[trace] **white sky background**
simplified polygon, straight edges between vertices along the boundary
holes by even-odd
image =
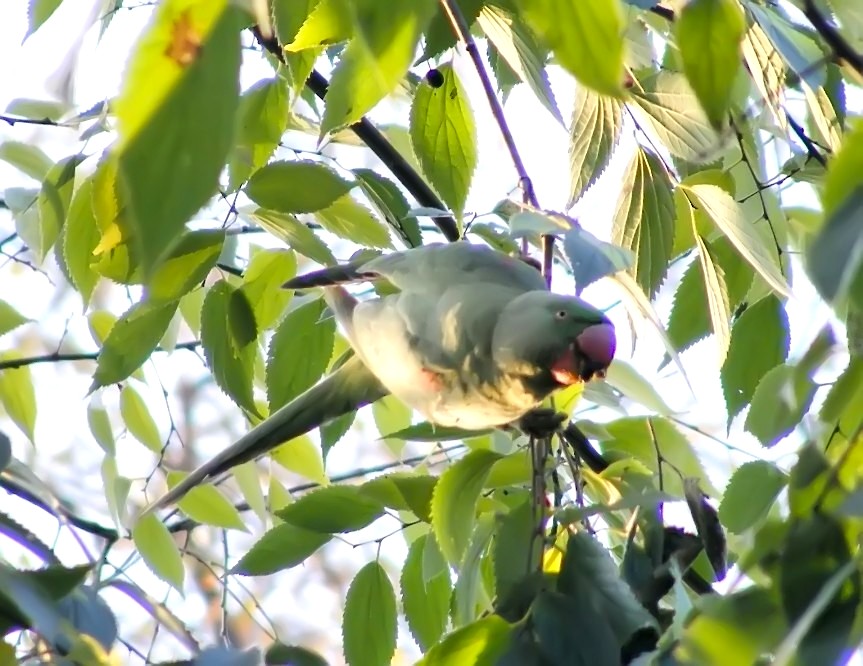
[[[124,62],[151,9],[145,7],[120,11],[100,42],[96,26],[87,32],[77,53],[74,47],[94,11],[93,0],[66,0],[50,21],[22,45],[27,23],[25,0],[4,0],[0,10],[0,110],[16,97],[46,99],[62,89],[63,73],[74,67],[73,103],[78,112],[115,95],[119,90]],[[105,505],[100,476],[101,450],[93,440],[86,421],[87,390],[94,364],[32,365],[38,400],[37,450],[4,418],[0,426],[13,440],[13,452],[63,497],[77,504],[84,515],[110,525],[110,518],[93,510]],[[665,351],[651,324],[637,322],[637,347],[631,356],[630,328],[622,306],[609,310],[621,338],[618,356],[633,363],[683,419],[743,449],[788,464],[800,438],[766,452],[741,428],[745,415],[737,418],[729,436],[725,435],[725,412],[713,340],[703,341],[681,355],[696,397],[690,395],[673,363],[657,374],[656,366]],[[16,349],[26,356],[54,351],[68,323],[63,350],[95,350],[79,300],[50,258],[44,267],[48,277],[22,266],[2,267],[0,296],[36,322],[0,339],[0,350]],[[340,611],[345,588],[339,589],[318,569],[300,567],[286,577],[290,582],[259,596],[263,608],[290,629],[279,637],[323,650],[333,663],[340,661]],[[545,208],[563,210],[569,191],[567,134],[522,85],[513,92],[504,110],[540,202]],[[468,203],[469,211],[489,211],[516,186],[516,176],[467,58],[459,58],[459,69],[477,118],[480,162]],[[167,406],[157,389],[160,380],[168,391],[171,409],[179,413],[175,390],[205,375],[200,360],[181,350],[146,367],[151,390],[138,385],[148,398],[163,434],[168,432]],[[607,240],[627,156],[621,150],[605,175],[573,212],[586,229]],[[210,385],[206,401],[195,402],[194,423],[210,429],[197,440],[200,451],[216,451],[228,445],[244,428],[237,409],[228,412],[234,417],[226,424],[229,401]],[[830,314],[797,267],[793,295],[788,304],[792,335],[792,354],[804,350]],[[76,130],[0,123],[0,139],[33,142],[58,160],[80,149]],[[393,459],[391,454],[378,446],[363,448],[360,435],[339,444],[330,455],[327,472],[335,474]],[[715,484],[721,488],[733,467],[750,458],[745,454],[731,455],[723,445],[702,437],[695,440]],[[117,436],[119,473],[139,480],[155,465],[153,456],[131,437]],[[358,549],[337,545],[327,548],[326,558],[347,573],[338,584],[345,586],[353,572],[374,556],[374,546]],[[51,544],[56,535],[56,522],[14,500],[18,517]],[[200,595],[187,585],[187,599],[181,602],[175,592],[168,596],[171,607],[192,627],[204,611]],[[109,598],[126,631],[141,622],[142,636],[151,631],[148,617],[115,594]],[[133,580],[161,600],[168,588],[138,563],[129,570]],[[102,288],[95,300],[117,315],[131,303],[122,288]],[[97,556],[94,549],[87,556],[63,529],[57,547],[67,565]],[[555,72],[552,81],[564,119],[569,119],[572,96],[571,78]],[[583,296],[601,308],[614,304],[620,296],[604,281],[586,290]],[[273,74],[264,62],[251,55],[243,71],[243,88]],[[13,186],[38,186],[19,172],[0,161],[0,190]],[[366,164],[367,151],[347,148],[336,151],[340,164],[351,167]],[[404,541],[397,535],[384,541],[384,554],[398,565],[405,554]],[[19,550],[2,540],[0,552],[16,564],[35,565]],[[656,306],[664,322],[671,307],[670,290],[664,289]],[[14,230],[9,211],[0,211],[0,239]],[[232,553],[246,552],[251,538],[232,534]],[[373,119],[393,122],[392,105],[384,105],[371,114]],[[91,170],[105,140],[87,144]],[[152,656],[170,658],[177,645],[172,638],[162,637],[167,651]],[[808,189],[799,188],[792,203],[813,203]],[[126,543],[112,561],[118,565],[135,551]],[[103,390],[108,408],[117,407],[117,390]],[[400,631],[400,645],[414,656],[408,632]],[[571,283],[557,276],[556,291],[571,291]],[[370,538],[391,530],[394,524],[385,522]],[[352,251],[342,243],[336,255],[344,259]],[[418,445],[406,448],[406,454],[427,451]],[[261,526],[252,520],[253,537],[260,534]],[[302,146],[314,150],[315,139],[309,138]],[[292,135],[286,143],[296,147],[301,141]],[[239,584],[242,580],[231,583],[231,589],[242,595]],[[362,541],[364,533],[350,536],[353,543]],[[377,437],[372,425],[365,440]],[[670,514],[685,521],[685,511]],[[115,433],[121,433],[121,424],[115,419]],[[218,637],[200,636],[208,644]],[[397,118],[406,123],[404,109]]]

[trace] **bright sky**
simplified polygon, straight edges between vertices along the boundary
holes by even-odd
[[[0,4],[0,85],[0,109],[18,97],[43,99],[66,91],[79,111],[118,93],[124,61],[151,8],[121,9],[100,42],[97,28],[82,33],[94,11],[93,0],[65,0],[59,10],[36,35],[21,44],[27,25],[25,1]],[[15,427],[4,420],[0,425],[13,439],[14,453],[63,496],[79,505],[83,514],[108,524],[108,517],[92,511],[104,504],[98,467],[102,453],[90,436],[86,418],[86,393],[93,365],[33,365],[39,401],[37,453]],[[708,339],[681,355],[696,396],[691,396],[673,363],[657,375],[656,367],[664,348],[650,324],[636,321],[637,346],[631,355],[630,325],[621,306],[609,310],[621,337],[619,355],[633,364],[685,420],[725,440],[725,410],[719,382],[715,343]],[[0,350],[16,348],[25,355],[52,352],[68,325],[64,349],[94,350],[77,295],[65,285],[56,267],[49,260],[45,276],[23,267],[3,267],[5,282],[15,286],[1,296],[39,323],[0,339]],[[514,135],[542,206],[559,210],[565,206],[569,185],[566,133],[523,86],[514,91],[505,107]],[[340,657],[331,632],[338,624],[346,572],[338,582],[326,579],[324,570],[305,568],[288,574],[289,585],[260,598],[264,607],[297,633],[282,637],[326,649],[335,664]],[[479,90],[478,82],[466,59],[458,61],[463,82],[471,93],[479,131],[479,166],[467,208],[480,212],[489,210],[516,185],[516,176]],[[584,228],[607,240],[628,150],[622,150],[598,185],[593,188],[574,211]],[[795,294],[788,304],[794,352],[805,348],[829,316],[829,309],[817,303],[813,290],[795,266]],[[198,440],[202,450],[221,450],[242,430],[239,417],[225,423],[226,399],[210,386],[205,388],[207,399],[196,403],[195,423],[214,426]],[[80,148],[75,130],[0,124],[0,140],[34,142],[58,160]],[[179,352],[147,369],[147,376],[155,388],[160,380],[170,393],[171,410],[181,409],[175,392],[203,375],[201,363],[190,353]],[[331,475],[391,459],[391,454],[341,443],[328,461]],[[723,446],[703,437],[696,441],[715,483],[721,487],[733,466],[750,458],[744,454],[731,455]],[[137,479],[154,467],[153,457],[131,438],[118,439],[120,473]],[[354,571],[373,556],[374,549],[337,546],[325,550],[331,571]],[[738,418],[727,442],[761,456],[766,452],[742,428],[743,417]],[[186,621],[204,615],[200,596],[192,593],[182,604],[171,594],[171,605]],[[97,298],[101,306],[119,314],[129,305],[123,289],[103,289]],[[553,86],[564,117],[568,119],[573,89],[567,76],[553,75]],[[620,295],[605,282],[587,290],[584,296],[602,308],[616,303]],[[167,588],[138,563],[129,574],[161,600]],[[38,185],[0,161],[0,188]],[[157,389],[145,393],[163,432],[167,434],[167,406]],[[251,57],[243,72],[244,87],[272,74],[267,66]],[[82,550],[63,530],[58,549],[69,564],[83,560]],[[28,523],[49,543],[55,538],[55,522],[27,514]],[[363,165],[367,154],[356,148],[335,152],[346,167]],[[385,555],[398,564],[405,553],[404,542],[395,536],[385,542]],[[126,630],[143,616],[139,609],[127,605],[121,609]],[[670,291],[661,292],[656,308],[666,322],[671,303]],[[0,239],[13,231],[8,212],[0,210]],[[785,456],[797,446],[796,440],[766,453],[775,459]],[[232,535],[232,552],[244,552],[251,542],[249,538]],[[811,194],[802,188],[793,194],[795,203],[811,203]],[[0,552],[14,560],[22,553],[0,541]],[[371,114],[378,120],[393,121],[391,106]],[[105,143],[89,142],[85,152],[97,156]],[[117,391],[105,390],[105,404],[116,407]],[[400,645],[414,655],[407,632],[400,632]],[[569,291],[565,278],[557,278],[556,290]],[[352,443],[376,437],[373,425],[367,438],[357,435]],[[286,589],[296,596],[294,603],[284,604]],[[121,555],[133,555],[132,548],[120,549]],[[321,612],[310,619],[310,605]],[[412,446],[408,452],[424,452],[422,447]],[[230,588],[242,594],[238,580]],[[672,514],[684,522],[685,511]],[[302,147],[314,149],[314,138]],[[169,651],[177,644],[167,639]]]

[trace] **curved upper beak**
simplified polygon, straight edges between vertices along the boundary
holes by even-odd
[[[590,326],[577,336],[574,345],[578,362],[578,373],[583,381],[588,381],[595,376],[604,377],[607,370],[614,357],[616,349],[616,338],[613,325],[608,321]]]

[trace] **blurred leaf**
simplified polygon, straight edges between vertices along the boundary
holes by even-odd
[[[520,0],[519,5],[532,26],[553,52],[558,62],[575,77],[578,82],[606,95],[620,96],[622,91],[624,44],[623,46],[624,16],[619,0]]]
[[[397,628],[396,601],[394,590],[385,570],[376,560],[365,565],[354,578],[347,592],[342,625],[345,659],[350,666],[389,666],[395,652]]]
[[[431,20],[424,34],[424,51],[418,62],[418,64],[439,56],[445,51],[456,45],[457,39],[451,24],[442,7],[438,7],[437,11]],[[484,0],[460,0],[459,7],[468,25],[473,25],[484,4]]]
[[[228,529],[235,529],[248,531],[242,518],[237,510],[229,500],[213,485],[199,485],[188,492],[178,503],[178,507],[190,518],[203,524]],[[168,488],[172,488],[188,475],[180,472],[170,472],[167,477]]]
[[[652,130],[672,155],[691,162],[700,163],[710,162],[721,144],[695,94],[682,73],[663,71],[651,75],[637,83],[629,92],[628,108],[632,111],[638,121]]]
[[[61,4],[63,0],[29,0],[27,13],[28,19],[28,28],[25,35],[25,39],[34,33],[44,22],[48,20],[51,16]]]
[[[297,261],[293,252],[282,249],[258,250],[253,256],[243,276],[243,283],[240,289],[253,311],[255,326],[258,333],[269,328],[281,317],[293,294],[281,286],[296,274]]]
[[[750,409],[745,422],[746,430],[756,436],[764,446],[771,447],[795,429],[801,422],[803,416],[808,410],[814,396],[817,386],[811,377],[799,372],[792,366],[784,364],[775,367],[768,371],[759,382],[752,399]]]
[[[92,435],[101,448],[110,456],[115,455],[115,440],[110,420],[106,409],[102,404],[99,394],[91,398],[87,408],[87,414],[88,424]]]
[[[611,386],[617,389],[628,398],[660,414],[667,416],[673,413],[671,409],[655,389],[654,385],[639,374],[632,365],[619,359],[614,359],[609,367],[605,381]]]
[[[238,290],[223,280],[214,284],[209,290],[205,298],[201,315],[201,339],[207,363],[218,386],[240,406],[250,412],[258,414],[253,398],[252,383],[256,353],[256,344],[249,344],[240,350],[235,349],[230,337],[231,319],[229,308],[230,298]]]
[[[106,651],[110,651],[117,638],[117,621],[112,610],[108,605],[99,595],[96,589],[90,586],[81,585],[60,600],[57,607],[62,616],[79,632],[95,639]]]
[[[5,334],[32,320],[25,317],[18,312],[15,308],[5,301],[0,298],[0,336],[6,335]]]
[[[283,40],[285,51],[294,52],[341,42],[349,37],[351,33],[350,16],[344,11],[344,7],[336,0],[321,0],[302,22],[292,41]],[[288,5],[300,3],[289,2]],[[279,24],[277,20],[277,28]],[[280,38],[284,36],[280,34]]]
[[[863,424],[863,357],[857,356],[852,356],[847,367],[834,383],[826,397],[820,411],[820,420],[829,426],[831,430],[838,430],[835,434],[845,433],[850,436],[858,432]]]
[[[63,232],[63,257],[70,277],[75,287],[79,291],[86,307],[100,276],[90,265],[95,261],[93,253],[100,240],[100,234],[92,204],[93,192],[93,177],[87,177],[78,187],[71,202],[67,219]]]
[[[571,180],[568,208],[572,207],[579,199],[596,181],[608,166],[612,153],[619,142],[623,125],[623,106],[619,101],[596,92],[585,86],[577,86],[570,129],[569,153]]]
[[[404,195],[396,184],[371,169],[354,169],[353,173],[358,178],[361,188],[380,215],[409,247],[416,247],[422,245],[421,231],[415,218],[407,216],[409,205]]]
[[[536,640],[545,663],[561,664],[566,663],[608,665],[622,663],[620,659],[621,646],[612,630],[607,617],[590,606],[590,591],[591,583],[589,588],[580,592],[578,597],[569,596],[550,590],[541,591],[532,605],[531,612]]]
[[[261,168],[271,156],[285,130],[289,114],[288,109],[288,95],[283,81],[275,78],[261,80],[251,86],[240,98],[237,116],[237,132],[229,163],[229,191],[235,191],[254,172]],[[299,4],[295,3],[278,2],[273,4],[275,9]]]
[[[707,497],[701,490],[697,479],[684,479],[684,486],[685,498],[692,518],[706,555],[715,574],[715,580],[724,580],[727,570],[727,545],[724,531],[720,522],[717,510],[707,501]]]
[[[272,459],[283,467],[321,485],[328,483],[322,459],[321,449],[305,434],[279,446],[271,452]]]
[[[730,320],[731,316],[728,299],[728,295],[723,273],[710,252],[707,245],[702,237],[696,234],[695,238],[706,291],[706,298],[713,332],[717,342],[719,362],[724,363],[729,348],[731,335]]]
[[[746,27],[744,15],[739,5],[733,0],[695,0],[685,5],[675,23],[675,34],[687,79],[714,126],[720,128],[726,124],[727,114],[731,106],[733,85],[739,69],[741,60],[740,46]]]
[[[265,209],[259,207],[251,215],[254,221],[269,232],[284,241],[295,251],[318,263],[326,265],[334,264],[335,260],[327,245],[306,225],[291,215]]]
[[[577,293],[600,278],[627,270],[634,264],[635,258],[631,250],[600,240],[579,226],[575,226],[563,236],[563,248],[570,262],[575,280]]]
[[[631,250],[636,256],[633,274],[648,296],[653,297],[664,279],[671,256],[674,233],[674,206],[670,179],[664,166],[656,154],[648,149],[639,147],[635,152],[623,177],[625,185],[618,200],[614,217],[611,238],[612,243]]]
[[[270,342],[267,359],[267,391],[270,413],[275,411],[316,383],[326,370],[332,353],[336,322],[331,318],[320,321],[325,303],[318,299],[300,306],[288,313],[280,323]]]
[[[375,423],[382,438],[387,446],[396,456],[400,456],[404,448],[404,439],[396,437],[386,437],[386,433],[397,432],[410,427],[412,416],[412,410],[402,401],[392,395],[388,395],[372,404],[372,412]]]
[[[245,188],[245,192],[251,199],[264,208],[284,213],[308,213],[318,211],[331,205],[348,192],[354,186],[337,174],[335,170],[319,162],[301,160],[299,161],[279,161],[268,164],[254,173]]]
[[[359,486],[333,485],[312,490],[275,514],[286,523],[308,530],[324,533],[350,532],[362,529],[384,514],[383,505],[373,498],[362,492]]]
[[[321,125],[322,136],[355,122],[395,89],[413,62],[420,35],[430,19],[435,4],[427,0],[408,3],[382,4],[372,0],[358,4],[354,18],[354,35],[342,53],[331,78]]]
[[[493,431],[489,430],[478,431],[452,427],[438,426],[428,422],[421,422],[397,431],[383,434],[384,438],[402,439],[408,441],[431,442],[439,442],[461,440],[484,435]]]
[[[770,462],[759,460],[744,463],[735,471],[727,485],[719,509],[719,516],[722,522],[731,533],[740,534],[755,525],[765,517],[774,505],[777,497],[788,482],[788,476]]]
[[[233,574],[248,576],[268,575],[300,564],[323,545],[332,539],[332,535],[302,528],[288,523],[283,523],[272,528],[263,535],[229,572]]]
[[[495,526],[492,512],[486,511],[479,514],[471,533],[463,556],[456,566],[459,573],[454,585],[452,607],[452,620],[454,626],[462,626],[480,617],[491,609],[488,591],[492,583],[486,576],[489,560],[486,556]]]
[[[282,666],[286,665],[293,666],[328,666],[328,662],[318,654],[300,646],[288,645],[283,644],[277,641],[273,643],[268,647],[264,657],[264,664],[268,666]],[[293,4],[291,3],[278,3],[281,4]]]
[[[225,239],[225,231],[218,229],[202,229],[185,233],[174,246],[165,260],[156,270],[148,283],[147,297],[149,301],[158,302],[175,301],[203,282],[220,257]]]
[[[36,200],[37,225],[18,228],[19,233],[41,263],[57,240],[65,223],[72,198],[75,179],[75,173],[78,166],[84,159],[84,155],[77,154],[62,159],[50,168],[43,182]]]
[[[426,81],[418,87],[411,106],[410,117],[410,135],[412,147],[424,173],[447,205],[461,219],[477,162],[476,128],[468,97],[451,64],[447,63],[437,69],[443,80],[440,86],[434,87]]]
[[[438,642],[448,625],[451,588],[448,572],[442,572],[426,582],[423,575],[423,562],[427,539],[434,539],[429,534],[423,534],[412,543],[402,569],[400,580],[401,597],[404,614],[413,638],[424,652]]]
[[[813,87],[817,87],[824,84],[825,78],[825,62],[824,53],[814,40],[801,30],[781,12],[771,7],[752,6],[751,17],[759,24],[774,46],[795,73]]]
[[[474,527],[476,505],[485,480],[493,464],[502,457],[498,453],[480,449],[469,452],[465,457],[450,466],[441,476],[435,487],[432,503],[432,526],[441,551],[450,563],[457,564],[461,561]]]
[[[165,443],[147,405],[141,396],[131,384],[126,384],[120,394],[120,412],[128,430],[136,439],[157,455],[161,455]]]
[[[0,370],[0,401],[8,417],[15,423],[35,446],[35,429],[37,410],[36,395],[30,366],[25,365],[17,368],[8,368]],[[15,352],[0,352],[0,362],[13,360],[21,356]]]
[[[40,182],[44,180],[53,164],[52,160],[36,145],[16,141],[8,140],[0,143],[0,159],[15,167],[28,176]]]
[[[366,207],[356,201],[348,195],[344,195],[329,206],[316,212],[314,217],[325,229],[342,238],[367,247],[384,248],[392,247],[389,235],[386,229],[371,213]]]
[[[441,642],[433,646],[417,664],[417,666],[449,666],[455,664],[468,664],[487,665],[495,664],[497,660],[505,651],[513,627],[497,615],[492,614],[449,633]]]
[[[496,596],[500,599],[507,597],[511,591],[525,576],[527,572],[534,571],[542,560],[542,541],[534,538],[536,531],[536,513],[530,496],[522,491],[524,498],[514,506],[505,514],[496,516],[496,525],[492,550]]]
[[[155,514],[149,514],[141,517],[132,528],[131,535],[134,544],[148,568],[159,578],[165,581],[179,592],[183,592],[184,569],[180,552],[167,528]]]
[[[782,303],[772,294],[745,309],[733,326],[729,351],[721,370],[720,376],[728,414],[728,425],[752,399],[759,383],[767,372],[784,361],[789,350],[790,334],[787,314]]]
[[[123,381],[143,364],[152,354],[177,309],[177,302],[157,303],[142,300],[129,308],[116,322],[105,339],[97,360],[97,365],[90,391]]]
[[[494,5],[484,5],[478,15],[478,23],[486,37],[521,81],[528,85],[538,100],[560,124],[564,125],[563,120],[545,71],[545,64],[548,55],[528,26],[524,24],[518,14]]]
[[[118,130],[119,175],[125,191],[128,215],[145,274],[150,275],[166,253],[178,241],[184,225],[215,192],[232,141],[238,98],[241,12],[225,0],[196,0],[180,5],[172,3],[159,5],[154,18],[139,40],[129,61],[121,92],[115,101]]]

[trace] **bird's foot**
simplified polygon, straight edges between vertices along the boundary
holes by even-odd
[[[530,437],[539,439],[549,437],[559,429],[561,425],[566,419],[567,415],[552,408],[536,408],[526,413],[518,422],[519,428]]]

